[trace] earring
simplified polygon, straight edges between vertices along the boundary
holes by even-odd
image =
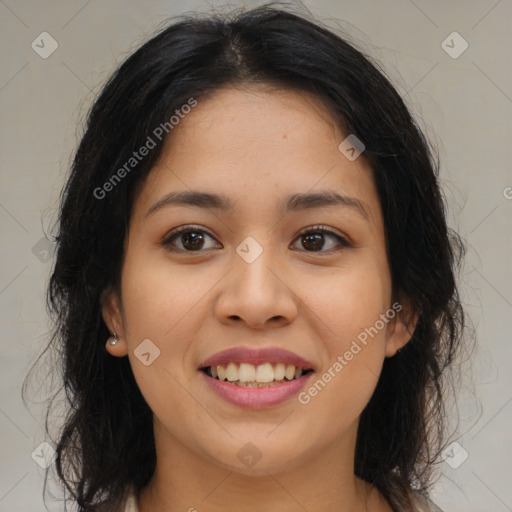
[[[118,340],[118,336],[115,332],[107,341],[107,342],[110,346],[114,346],[117,344]]]

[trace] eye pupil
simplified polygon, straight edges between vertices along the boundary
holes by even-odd
[[[209,247],[205,245],[206,241],[205,237],[213,237],[201,229],[188,227],[188,228],[179,230],[162,242],[164,246],[174,247],[174,245],[178,240],[182,247],[176,247],[176,251],[187,252],[205,252],[202,250]],[[300,235],[296,240],[300,240],[303,250],[310,252],[314,252],[325,253],[324,246],[326,242],[326,237],[336,238],[339,242],[336,246],[340,249],[348,245],[341,237],[323,228],[315,230],[311,230]],[[328,250],[326,254],[331,254]]]
[[[324,233],[314,233],[310,234],[304,235],[303,246],[306,249],[317,251],[321,250],[324,244]]]
[[[190,231],[182,235],[183,246],[189,250],[196,250],[201,248],[204,242],[204,238],[202,234],[195,232]]]

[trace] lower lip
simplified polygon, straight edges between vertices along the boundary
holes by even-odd
[[[280,405],[299,393],[313,373],[311,372],[296,379],[275,386],[263,388],[251,388],[240,386],[224,381],[220,381],[209,376],[205,373],[200,371],[209,386],[215,393],[228,402],[239,407],[250,409],[258,409]]]

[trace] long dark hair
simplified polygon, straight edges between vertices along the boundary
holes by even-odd
[[[136,384],[127,358],[111,357],[104,349],[109,333],[100,313],[104,291],[119,289],[125,238],[135,194],[160,154],[163,143],[153,132],[192,98],[199,101],[225,85],[264,85],[308,91],[323,101],[345,134],[356,134],[366,147],[363,157],[370,163],[382,207],[394,298],[405,298],[419,317],[411,340],[396,356],[386,359],[376,391],[361,416],[356,449],[355,474],[377,487],[397,510],[410,510],[413,491],[427,494],[431,467],[442,447],[444,419],[442,373],[452,362],[462,339],[464,319],[454,275],[462,254],[462,243],[447,227],[444,206],[438,182],[438,166],[425,139],[396,90],[373,63],[344,39],[315,22],[271,5],[224,15],[182,17],[163,30],[129,57],[110,78],[93,105],[61,199],[56,260],[48,289],[48,305],[57,325],[48,348],[56,354],[68,406],[66,419],[58,436],[56,469],[65,489],[83,511],[99,510],[101,505],[112,511],[119,507],[129,486],[139,489],[148,483],[155,469],[155,451],[151,412]],[[118,181],[110,180],[147,141],[151,136],[156,146]],[[112,185],[108,194],[98,192],[109,179]],[[173,137],[168,124],[165,136]]]

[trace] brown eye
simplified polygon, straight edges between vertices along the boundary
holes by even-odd
[[[302,244],[305,249],[315,251],[320,251],[325,243],[325,235],[322,233],[313,233],[307,234],[302,236]]]
[[[297,240],[301,240],[301,248],[299,249],[309,252],[328,252],[331,250],[338,248],[338,250],[350,246],[346,239],[335,233],[323,227],[315,227],[303,232],[299,234]],[[333,239],[338,242],[331,242],[329,248],[322,250],[326,242]]]
[[[173,250],[188,252],[199,252],[204,249],[210,249],[214,247],[206,247],[208,239],[214,240],[213,237],[201,229],[188,226],[183,226],[185,227],[178,228],[170,233],[163,242],[163,245],[167,246],[171,246]]]

